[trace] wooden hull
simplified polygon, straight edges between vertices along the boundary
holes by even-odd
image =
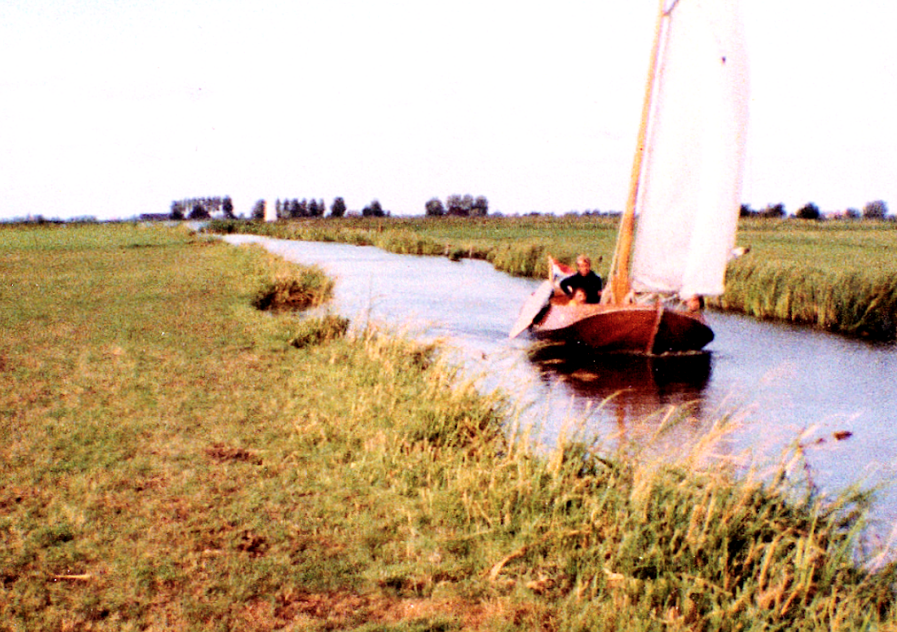
[[[684,352],[700,350],[713,339],[714,335],[700,314],[676,310],[655,305],[569,305],[552,302],[544,317],[532,326],[532,331],[537,338],[559,342],[578,343],[602,352],[620,352],[654,354]]]

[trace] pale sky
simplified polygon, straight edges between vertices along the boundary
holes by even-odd
[[[231,195],[238,213],[247,213],[260,198],[345,198],[350,209],[360,209],[375,198],[395,215],[422,214],[426,200],[455,193],[487,196],[491,212],[517,213],[623,209],[656,10],[656,0],[555,0],[541,3],[504,0],[67,0],[0,0],[0,219],[40,213],[46,217],[94,216],[103,219],[169,211],[172,199]],[[751,73],[751,120],[743,198],[755,209],[781,201],[791,213],[811,201],[825,211],[858,208],[881,198],[897,214],[897,54],[894,43],[897,4],[892,0],[743,0]]]

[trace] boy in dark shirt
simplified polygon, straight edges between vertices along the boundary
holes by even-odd
[[[585,255],[581,255],[577,258],[576,262],[578,273],[564,279],[560,284],[561,289],[568,295],[572,295],[576,289],[584,289],[586,296],[586,303],[599,303],[602,289],[602,279],[591,270],[591,262],[589,257]]]

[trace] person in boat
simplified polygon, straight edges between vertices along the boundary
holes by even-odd
[[[687,298],[682,301],[688,311],[693,313],[702,311],[704,307],[704,301],[703,297],[699,296],[692,296]]]
[[[602,281],[601,277],[591,270],[591,259],[587,256],[582,254],[577,257],[576,263],[577,269],[577,273],[570,276],[561,281],[560,286],[561,290],[569,296],[573,296],[577,289],[582,289],[585,293],[585,303],[599,303],[602,289]]]

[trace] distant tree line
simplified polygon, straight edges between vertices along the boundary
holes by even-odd
[[[830,215],[829,217],[848,219],[856,219],[881,220],[886,219],[888,211],[886,202],[882,200],[867,202],[862,211],[852,208]],[[761,210],[754,210],[744,203],[741,207],[740,216],[745,217],[781,218],[786,216],[785,205],[780,204],[769,205]],[[798,219],[813,220],[827,219],[826,217],[815,203],[809,202],[795,212],[794,217]]]
[[[294,199],[275,200],[275,208],[277,219],[321,218],[325,216],[327,207],[323,199]],[[331,204],[329,217],[336,218],[341,218],[348,212],[344,197],[336,196]],[[250,214],[250,218],[259,220],[264,218],[265,206],[265,199],[260,199],[254,205]]]
[[[309,200],[305,199],[282,200],[278,199],[275,202],[275,208],[278,218],[291,219],[323,217],[327,209],[323,199],[317,200],[313,199]]]
[[[446,215],[450,216],[467,217],[485,217],[488,213],[488,199],[484,196],[479,196],[475,197],[469,194],[453,194],[446,198],[445,204],[438,198],[433,198],[426,202],[425,207],[425,215],[433,217]]]
[[[173,220],[181,220],[188,219],[193,220],[210,219],[214,214],[219,214],[228,219],[234,219],[234,206],[230,196],[189,198],[172,202],[169,217]]]
[[[278,199],[274,204],[278,219],[320,218],[327,214],[327,207],[323,199],[315,200],[302,199],[282,200]],[[330,206],[328,218],[340,218],[345,216],[347,212],[347,206],[343,197],[336,196]],[[361,214],[366,217],[370,216],[381,217],[388,215],[388,211],[384,211],[380,202],[375,199],[363,209]],[[264,200],[259,200],[254,208],[253,218],[262,218],[264,214]]]
[[[759,211],[750,208],[750,206],[746,204],[742,204],[740,208],[740,217],[756,217],[777,218],[784,217],[786,214],[784,204],[779,203],[774,205],[771,204]]]
[[[391,215],[376,198],[360,211],[349,212],[344,197],[337,196],[328,208],[323,199],[308,198],[278,199],[274,202],[278,219],[319,218],[323,217],[340,218],[348,214],[359,214],[364,217],[387,217]],[[172,202],[169,217],[175,220],[189,219],[196,220],[207,219],[216,215],[228,219],[235,219],[233,203],[230,196],[189,198]],[[489,203],[485,196],[473,196],[469,194],[451,194],[443,201],[435,196],[424,204],[425,215],[429,217],[453,216],[458,217],[486,217],[489,212]],[[889,219],[887,203],[881,199],[867,203],[862,210],[852,208],[836,213],[823,213],[815,203],[809,202],[796,211],[792,217],[807,220],[818,220],[831,218],[880,220]],[[769,204],[758,211],[743,203],[740,209],[740,217],[783,218],[789,216],[783,203]],[[264,219],[265,199],[256,202],[249,215],[253,219]],[[619,215],[618,211],[600,211],[596,209],[584,211],[582,215],[608,216]],[[572,211],[567,215],[580,214],[576,211]],[[540,215],[534,211],[529,215]]]

